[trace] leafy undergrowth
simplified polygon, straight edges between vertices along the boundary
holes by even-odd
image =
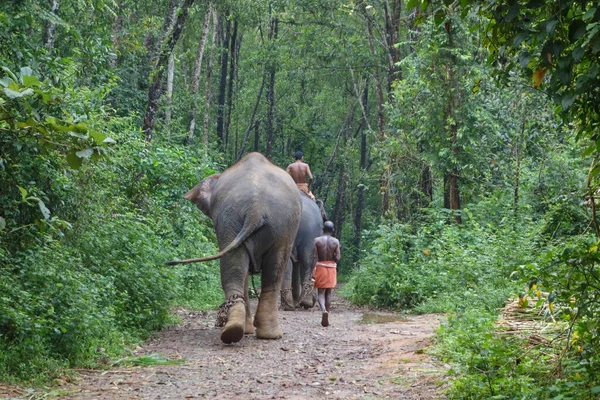
[[[553,224],[558,227],[553,218],[570,218],[567,213],[557,213],[554,208],[544,221],[522,221],[518,224],[486,221],[480,208],[463,213],[463,225],[447,224],[444,215],[430,214],[428,221],[417,228],[401,224],[385,225],[376,233],[372,248],[344,290],[345,295],[356,303],[417,313],[446,313],[448,318],[439,330],[432,353],[452,367],[449,373],[451,384],[446,394],[452,399],[593,399],[600,395],[600,376],[597,371],[600,349],[597,265],[599,265],[598,242],[592,237],[553,238],[545,234]],[[532,345],[525,335],[506,335],[498,325],[499,308],[510,298],[520,293],[523,299],[539,298],[540,290],[550,294],[535,305],[549,310],[553,318],[567,328],[550,343],[545,341]]]
[[[13,168],[13,179],[29,183],[26,190],[40,198],[51,212],[51,217],[27,220],[26,216],[35,214],[27,203],[11,203],[8,196],[0,197],[0,204],[13,223],[0,233],[0,381],[11,382],[48,383],[71,367],[100,367],[131,353],[130,349],[154,331],[172,322],[170,308],[176,305],[215,308],[222,298],[217,263],[199,264],[187,267],[165,267],[164,261],[215,252],[212,226],[195,206],[183,199],[183,194],[202,177],[213,172],[216,162],[205,156],[203,151],[174,146],[163,147],[156,145],[150,153],[131,120],[115,118],[106,127],[119,144],[113,151],[110,159],[95,164],[85,163],[77,170],[69,170],[64,159],[51,152],[43,156],[22,156],[19,168]]]

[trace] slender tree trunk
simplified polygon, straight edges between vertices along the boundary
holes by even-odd
[[[274,59],[275,55],[273,50],[269,56],[270,57],[269,64],[269,81],[267,89],[267,102],[268,106],[267,119],[267,124],[266,128],[267,132],[266,149],[265,154],[268,159],[272,159],[272,154],[275,125],[274,127],[275,101],[275,97],[274,93],[275,89],[275,81],[276,63]],[[271,21],[271,25],[269,35],[269,39],[273,42],[277,40],[278,32],[278,20],[276,18]],[[270,49],[273,49],[273,44]]]
[[[46,48],[50,50],[54,50],[55,37],[56,23],[48,21],[46,25],[46,28],[44,32],[44,36],[43,41]],[[53,14],[58,15],[59,5],[59,0],[50,0],[50,12]]]
[[[226,145],[226,139],[224,136],[224,112],[226,96],[227,78],[229,55],[229,44],[231,33],[231,23],[228,17],[222,16],[219,19],[226,19],[225,25],[220,28],[225,30],[222,34],[223,39],[222,42],[222,46],[220,58],[220,78],[218,98],[217,119],[217,135],[221,143]]]
[[[250,123],[244,135],[244,138],[240,147],[240,150],[237,156],[237,160],[240,160],[245,150],[247,140],[249,136],[251,130],[255,123],[255,119],[256,115],[260,102],[265,84],[265,75],[263,72],[263,77],[262,81],[254,108],[251,116]],[[256,137],[255,138],[255,147],[257,146]]]
[[[150,48],[150,62],[152,65],[156,65],[157,58],[160,54],[165,38],[172,28],[175,22],[176,14],[178,7],[182,0],[169,0],[167,11],[165,15],[165,20],[158,37],[154,46]]]
[[[388,68],[388,100],[391,105],[393,98],[391,88],[393,82],[398,79],[402,79],[400,67],[397,65],[401,60],[400,50],[398,49],[400,21],[402,4],[401,0],[386,0],[384,5],[385,27],[385,47],[387,52]]]
[[[229,66],[229,78],[227,90],[227,103],[225,113],[224,129],[225,143],[227,144],[229,140],[229,129],[231,121],[231,117],[233,101],[233,86],[235,78],[235,72],[237,60],[236,56],[237,44],[237,38],[238,24],[237,20],[234,20],[233,27],[233,31],[231,35],[230,46],[230,54],[231,54]]]
[[[456,62],[455,55],[450,55],[450,62],[447,63],[446,68],[448,79],[449,97],[449,101],[446,122],[448,126],[451,143],[451,149],[456,159],[460,151],[457,140],[458,128],[458,122],[455,114],[458,108],[459,98],[459,89],[456,83],[455,70]],[[455,165],[447,176],[447,183],[448,201],[449,209],[454,210],[452,214],[456,223],[460,224],[462,220],[460,215],[454,211],[460,210],[461,206],[460,202],[459,179],[459,170]],[[451,22],[447,22],[445,27],[448,37],[448,47],[452,50],[454,47]]]
[[[255,125],[255,129],[254,144],[253,151],[258,152],[259,150],[260,129],[260,126],[261,120],[259,119]]]
[[[339,172],[336,199],[333,213],[334,229],[334,236],[339,238],[341,235],[344,222],[345,213],[346,209],[346,171],[346,163],[341,163]]]
[[[210,18],[213,13],[213,6],[211,2],[206,13],[204,21],[200,40],[198,46],[196,59],[192,76],[191,94],[192,100],[192,108],[188,133],[186,140],[186,144],[190,144],[194,137],[198,109],[197,105],[198,101],[197,97],[199,89],[199,85],[202,62],[207,38]]]
[[[357,251],[357,258],[360,253],[360,248],[362,229],[362,215],[364,203],[364,195],[365,187],[364,183],[367,166],[367,132],[364,128],[367,124],[367,110],[369,81],[367,77],[365,85],[365,88],[362,94],[362,100],[361,102],[365,108],[363,127],[361,134],[360,165],[361,174],[360,183],[358,189],[357,200],[354,225],[355,225],[355,244]]]
[[[379,68],[376,62],[373,73],[373,74],[377,99],[377,116],[378,138],[383,140],[384,128],[385,124],[383,107],[384,103],[384,96],[380,78],[379,75]],[[367,29],[367,37],[371,54],[374,60],[377,60],[377,53],[374,45],[373,36],[373,30],[371,17],[368,14],[367,8],[363,8],[363,13]]]
[[[419,203],[421,207],[430,205],[433,200],[433,186],[432,175],[430,167],[427,163],[422,168],[420,180],[421,196],[420,198],[424,200]]]
[[[212,9],[213,31],[211,41],[211,48],[207,70],[206,80],[205,95],[204,122],[203,137],[203,141],[205,148],[208,148],[209,140],[209,122],[210,116],[211,94],[211,86],[212,74],[214,67],[214,52],[215,44],[217,36],[216,36],[219,29],[219,20],[214,9]]]
[[[515,223],[518,215],[519,191],[520,182],[521,160],[522,149],[521,148],[521,144],[524,138],[525,126],[525,122],[522,122],[522,127],[521,134],[517,142],[515,150],[515,164],[516,162],[515,171],[515,179],[514,194],[513,207],[514,211]]]
[[[165,68],[169,58],[180,36],[187,18],[189,9],[195,0],[185,0],[179,11],[174,25],[172,30],[165,40],[165,43],[161,46],[161,50],[154,69],[148,94],[148,102],[143,121],[143,130],[146,142],[151,142],[152,138],[152,133],[155,123],[160,98],[162,94],[161,88],[165,72]]]
[[[166,99],[165,121],[168,134],[170,137],[171,131],[172,108],[172,104],[173,86],[174,80],[175,58],[173,52],[169,57],[167,76]]]

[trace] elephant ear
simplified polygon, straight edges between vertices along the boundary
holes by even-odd
[[[215,186],[221,174],[216,174],[206,178],[193,188],[184,195],[184,198],[192,202],[206,215],[210,217],[211,200],[213,195],[214,186]]]
[[[323,202],[320,200],[316,200],[316,204],[318,205],[321,215],[323,222],[329,221],[328,220],[328,219],[324,206]]]

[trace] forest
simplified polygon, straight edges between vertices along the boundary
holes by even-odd
[[[448,399],[590,399],[600,397],[600,226],[596,213],[600,191],[600,10],[596,2],[583,0],[481,0],[221,0],[3,0],[0,11],[0,382],[48,385],[72,367],[96,368],[125,354],[154,332],[173,323],[172,308],[214,309],[224,300],[217,261],[178,269],[164,265],[165,261],[212,254],[218,250],[212,222],[182,196],[203,178],[231,166],[249,152],[258,151],[284,170],[299,150],[313,171],[312,191],[323,203],[344,251],[338,272],[345,284],[340,293],[355,304],[410,313],[442,313],[446,317],[429,352],[448,365]],[[538,322],[536,330],[509,335],[498,319],[502,308],[514,301],[517,311]]]

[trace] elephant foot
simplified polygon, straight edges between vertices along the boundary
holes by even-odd
[[[306,309],[312,308],[315,306],[315,302],[312,298],[309,300],[302,300],[300,303],[300,305]]]
[[[277,327],[273,328],[264,328],[262,327],[256,328],[256,334],[257,338],[262,339],[267,339],[274,340],[282,338],[283,334],[283,333],[279,327],[278,325]]]
[[[254,321],[254,325],[256,328],[256,336],[260,339],[278,339],[282,337],[283,333],[279,326],[277,307],[277,298],[280,293],[272,292],[268,292],[262,291]]]
[[[324,328],[325,327],[329,326],[328,318],[328,314],[329,314],[326,310],[324,313],[323,311],[321,324]]]
[[[239,303],[231,306],[228,313],[228,320],[223,329],[221,333],[221,339],[224,343],[228,344],[240,341],[244,334],[246,322],[246,313],[244,304]]]

